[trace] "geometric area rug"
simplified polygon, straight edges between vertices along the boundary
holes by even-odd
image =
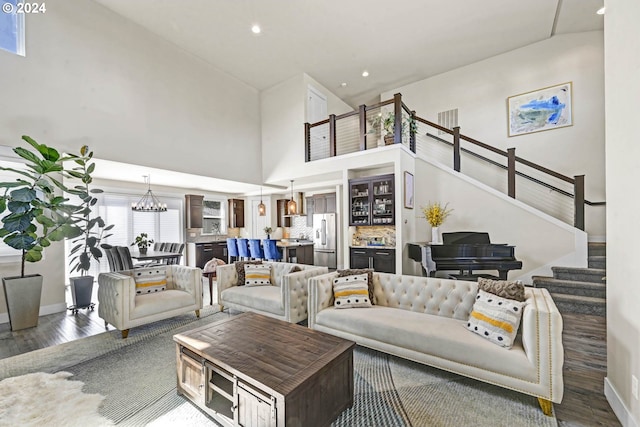
[[[455,427],[461,426],[494,427],[528,426],[557,427],[556,418],[543,415],[536,398],[515,392],[358,346],[354,353],[354,405],[343,412],[333,424],[337,427],[368,426]],[[38,359],[51,359],[48,363],[42,360],[34,361],[26,353],[22,359],[0,360],[0,380],[3,372],[2,362],[10,362],[10,375],[41,371],[54,373],[63,370],[73,374],[72,380],[84,382],[83,393],[106,396],[98,412],[118,426],[176,426],[187,425],[191,427],[217,425],[212,420],[186,399],[176,394],[175,347],[172,335],[229,317],[228,313],[209,313],[197,321],[177,320],[175,327],[168,323],[159,326],[157,332],[150,332],[126,345],[104,352],[84,353],[86,345],[81,343],[86,338],[68,343],[58,355],[54,346],[44,357],[33,356]],[[91,348],[108,348],[121,342],[107,336],[99,338],[92,337]],[[83,356],[73,358],[75,342]]]

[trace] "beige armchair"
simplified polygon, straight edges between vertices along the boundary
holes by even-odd
[[[135,283],[132,270],[107,273],[101,273],[98,278],[98,314],[105,322],[105,328],[109,323],[122,332],[122,337],[126,339],[130,328],[173,317],[193,310],[198,318],[203,305],[202,290],[202,271],[198,268],[175,265],[165,265],[157,268],[166,269],[166,290],[152,293],[137,295]]]
[[[234,264],[225,265],[217,267],[217,282],[218,302],[221,312],[225,307],[245,312],[250,311],[293,323],[297,323],[307,319],[307,301],[308,295],[307,282],[310,277],[328,273],[328,268],[317,266],[280,262],[263,262],[272,266],[271,273],[271,286],[238,286],[238,275]],[[290,272],[295,265],[300,271]]]

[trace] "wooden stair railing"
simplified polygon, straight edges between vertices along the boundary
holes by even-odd
[[[311,124],[305,122],[305,162],[311,161],[311,129],[318,126],[329,124],[329,157],[335,157],[337,152],[336,129],[336,121],[358,115],[359,131],[359,151],[366,151],[367,131],[367,112],[381,108],[388,105],[393,105],[394,115],[394,144],[402,144],[402,113],[405,112],[414,122],[424,124],[452,136],[453,144],[430,133],[425,134],[434,140],[453,146],[453,169],[457,172],[461,172],[461,152],[468,153],[482,160],[507,170],[507,193],[509,197],[516,198],[516,176],[520,176],[574,199],[574,227],[585,230],[585,205],[596,206],[602,206],[607,202],[592,202],[585,199],[585,175],[579,175],[569,177],[515,155],[515,148],[510,148],[505,151],[462,134],[459,127],[447,128],[419,117],[402,102],[401,94],[397,93],[393,98],[370,106],[360,105],[358,110],[340,115],[330,115],[328,119]],[[573,194],[518,171],[516,167],[518,163],[573,185]],[[461,140],[504,157],[508,160],[506,167],[499,163],[472,151],[462,148],[460,144]],[[416,154],[416,136],[413,128],[409,128],[409,149]]]

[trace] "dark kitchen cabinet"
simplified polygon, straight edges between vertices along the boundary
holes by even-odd
[[[200,195],[194,195],[187,194],[185,197],[186,229],[199,228],[203,228],[203,202],[204,196]]]
[[[228,211],[229,213],[229,217],[228,226],[231,228],[241,228],[245,226],[244,215],[244,200],[238,199],[229,199],[228,202],[229,207]]]
[[[374,271],[395,274],[395,249],[369,248],[356,248],[352,247],[350,250],[350,267],[354,269],[365,268],[373,268]]]
[[[349,225],[355,226],[370,225],[395,225],[395,197],[394,174],[385,175],[363,178],[349,180],[350,208],[350,214]]]
[[[291,217],[287,216],[287,204],[289,201],[289,199],[278,199],[276,203],[277,203],[277,227],[291,227]]]
[[[203,268],[206,263],[210,260],[214,258],[222,259],[223,261],[227,262],[228,257],[227,246],[226,241],[221,241],[219,242],[196,243],[196,267]]]

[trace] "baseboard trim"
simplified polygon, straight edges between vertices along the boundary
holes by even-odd
[[[41,306],[39,312],[39,316],[41,316],[58,313],[66,311],[67,307],[66,303],[61,303],[45,306]],[[0,313],[0,324],[9,323],[8,313]]]
[[[639,427],[633,416],[622,400],[613,386],[609,381],[607,377],[604,378],[604,393],[606,398],[620,422],[625,427]]]

